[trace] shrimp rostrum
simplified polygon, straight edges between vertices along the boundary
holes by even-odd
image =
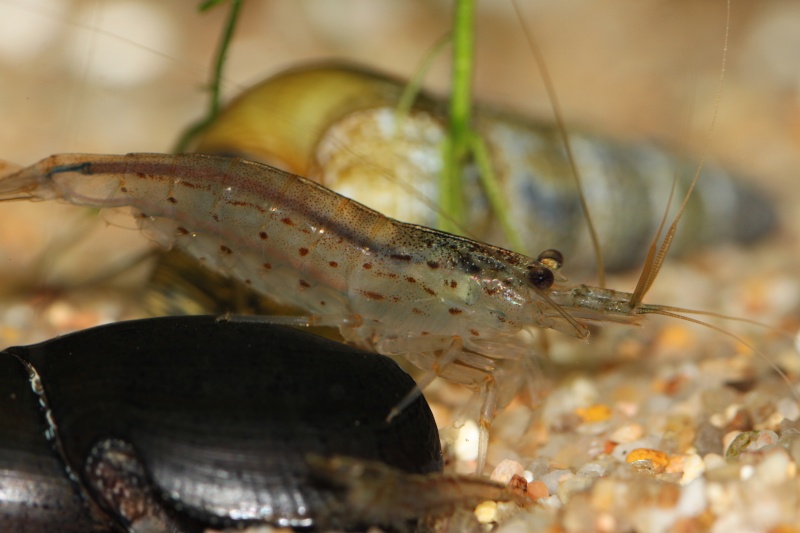
[[[298,307],[304,316],[287,318],[283,323],[337,327],[346,341],[388,355],[403,355],[425,371],[417,387],[394,410],[400,410],[437,376],[462,384],[482,395],[478,471],[485,465],[489,428],[497,405],[505,402],[525,384],[532,351],[528,338],[520,333],[533,328],[551,328],[586,340],[589,334],[584,321],[636,323],[642,314],[664,312],[666,308],[641,304],[641,296],[585,286],[566,288],[554,283],[563,279],[557,272],[562,260],[559,253],[548,249],[536,259],[462,237],[394,220],[306,179],[244,159],[189,154],[185,155],[144,154],[108,155],[56,154],[34,165],[0,176],[0,200],[56,200],[97,208],[131,206],[140,229],[163,246],[177,246],[211,268],[227,274],[275,300]],[[267,322],[281,322],[281,317],[267,318]]]

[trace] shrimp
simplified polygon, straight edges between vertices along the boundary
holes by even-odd
[[[432,229],[396,221],[306,179],[245,159],[188,154],[180,155],[143,154],[113,155],[64,154],[51,156],[34,165],[0,177],[0,200],[61,200],[72,204],[100,208],[130,206],[142,232],[166,248],[176,246],[212,269],[238,279],[256,291],[302,310],[304,317],[289,319],[288,324],[338,327],[345,341],[387,355],[402,355],[428,373],[388,417],[392,417],[437,376],[464,385],[481,394],[479,473],[485,464],[489,429],[499,400],[506,403],[520,387],[520,369],[529,363],[531,347],[518,333],[531,328],[548,328],[586,339],[590,334],[583,320],[634,324],[643,313],[663,312],[660,306],[644,305],[632,294],[584,286],[565,288],[554,284],[563,259],[558,251],[548,250],[535,259],[504,249]]]

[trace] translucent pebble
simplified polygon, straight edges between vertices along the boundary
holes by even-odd
[[[787,448],[793,442],[800,439],[800,430],[791,427],[784,429],[782,429],[779,441],[779,444]]]
[[[800,430],[790,428],[783,431],[779,440],[779,444],[787,450],[795,464],[800,464]]]
[[[593,478],[585,477],[575,477],[573,476],[562,480],[558,487],[557,493],[562,503],[567,503],[574,494],[585,492],[593,485],[595,481]]]
[[[574,477],[574,474],[569,470],[555,470],[542,476],[541,480],[547,487],[550,494],[556,494],[558,490],[559,484],[566,480]]]
[[[710,453],[721,454],[723,451],[723,430],[708,422],[703,422],[697,427],[695,435],[694,446],[700,456]]]
[[[547,473],[549,469],[549,459],[545,457],[537,457],[530,462],[527,466],[527,471],[531,473],[530,481],[535,479],[539,479]]]
[[[736,460],[741,453],[746,452],[753,452],[761,449],[767,446],[771,446],[777,444],[779,439],[776,433],[770,430],[765,430],[761,431],[751,431],[739,433],[730,443],[726,448],[725,457],[729,462]]]
[[[760,431],[755,443],[755,450],[768,446],[773,445],[778,443],[779,439],[778,435],[773,431],[769,430]]]
[[[597,463],[586,463],[576,472],[576,476],[581,477],[599,477],[605,475],[606,471],[605,467]]]

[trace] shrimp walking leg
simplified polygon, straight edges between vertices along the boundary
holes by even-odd
[[[479,421],[479,440],[476,472],[477,471],[480,475],[485,465],[487,457],[489,438],[489,431],[494,418],[497,405],[497,390],[495,378],[491,375],[487,375],[481,392],[482,398],[482,403]]]
[[[387,417],[387,421],[390,421],[403,411],[403,410],[421,395],[423,390],[437,377],[441,377],[444,369],[456,360],[463,348],[460,337],[452,337],[450,344],[439,356],[434,354],[435,360],[430,371],[426,372],[417,382],[416,386],[393,408]]]

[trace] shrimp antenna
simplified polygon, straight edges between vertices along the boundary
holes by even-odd
[[[536,41],[526,25],[522,21],[522,15],[516,0],[512,0],[512,4],[519,22],[541,74],[548,96],[562,142],[567,155],[572,175],[577,186],[578,195],[594,251],[597,267],[598,284],[601,288],[605,288],[605,273],[603,256],[596,230],[592,220],[582,184],[580,173],[578,169],[563,117],[561,109],[553,83],[543,55]]]
[[[753,324],[788,336],[788,333],[773,327],[756,321],[709,312],[698,311],[673,307],[653,305],[643,305],[638,310],[638,314],[657,314],[699,325],[710,329],[718,333],[725,335],[746,347],[756,354],[772,368],[789,387],[795,400],[800,401],[800,396],[786,372],[760,350],[739,336],[711,323],[688,316],[684,314],[697,314]]]
[[[718,115],[722,94],[727,63],[727,53],[729,44],[731,8],[730,0],[726,1],[726,16],[720,74],[710,126],[705,139],[701,158],[698,164],[693,178],[674,219],[668,229],[660,246],[658,244],[672,197],[672,193],[664,217],[648,250],[647,256],[635,289],[631,297],[630,304],[633,309],[640,306],[644,297],[651,287],[662,267],[665,259],[672,245],[677,227],[685,211],[705,162]],[[673,182],[673,195],[675,188],[675,182]]]

